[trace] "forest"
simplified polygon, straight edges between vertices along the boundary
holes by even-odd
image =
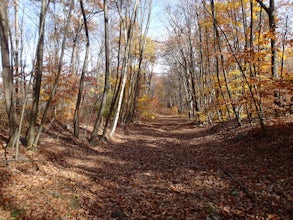
[[[293,0],[178,0],[0,0],[0,36],[1,40],[0,93],[0,219],[211,219],[293,219],[293,14]]]

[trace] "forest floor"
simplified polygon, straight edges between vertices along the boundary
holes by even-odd
[[[113,141],[102,143],[92,148],[87,142],[73,137],[72,132],[56,121],[43,134],[41,143],[36,151],[26,151],[22,146],[20,161],[14,161],[10,152],[8,152],[9,166],[5,166],[3,148],[0,153],[0,219],[106,219],[178,219],[293,219],[293,117],[267,123],[267,137],[262,139],[257,124],[247,124],[237,128],[232,122],[221,124],[199,126],[182,117],[159,115],[157,119],[151,122],[143,122],[130,125],[126,130],[118,130]],[[0,136],[3,141],[7,137],[2,129]]]

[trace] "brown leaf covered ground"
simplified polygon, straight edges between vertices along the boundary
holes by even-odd
[[[0,187],[0,219],[190,219],[293,219],[293,125],[292,120],[268,124],[268,137],[263,139],[257,126],[248,124],[238,128],[232,123],[198,126],[180,117],[159,116],[154,122],[146,122],[132,125],[125,130],[119,130],[113,141],[92,148],[84,141],[73,138],[70,131],[60,124],[55,123],[44,134],[38,150],[34,152],[22,151],[20,161],[9,160],[9,167],[4,166],[2,149],[1,148]],[[12,158],[10,153],[7,158]]]

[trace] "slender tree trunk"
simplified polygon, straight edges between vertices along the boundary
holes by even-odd
[[[130,67],[128,73],[129,77],[128,80],[129,84],[128,88],[128,92],[127,96],[125,96],[123,110],[121,110],[122,114],[121,115],[121,122],[122,126],[124,126],[128,124],[131,120],[131,112],[134,105],[134,93],[135,85],[138,80],[138,75],[139,74],[135,73],[135,68],[132,68],[138,65],[136,64],[135,59],[131,61],[130,60],[129,65]],[[136,47],[135,50],[136,52]]]
[[[278,76],[277,67],[277,57],[276,38],[276,14],[275,16],[276,11],[275,4],[275,0],[270,0],[269,3],[269,7],[265,5],[265,3],[261,0],[256,0],[260,5],[266,12],[268,16],[269,20],[269,26],[272,36],[270,40],[271,52],[271,72],[272,76],[276,79],[280,76]]]
[[[128,67],[128,63],[130,55],[130,50],[132,41],[133,33],[133,26],[136,20],[137,12],[137,8],[138,0],[135,0],[134,6],[132,14],[130,21],[129,27],[127,28],[125,24],[125,41],[126,39],[125,51],[123,60],[122,73],[123,79],[122,77],[122,82],[121,89],[118,101],[118,103],[113,123],[109,136],[112,137],[116,129],[120,113],[122,102],[124,94],[125,87],[127,78]],[[126,32],[126,28],[129,29]]]
[[[219,27],[219,28],[221,31],[231,52],[238,66],[240,71],[241,71],[243,78],[249,89],[250,94],[257,113],[258,115],[259,120],[263,135],[264,136],[266,135],[266,131],[263,119],[263,113],[261,107],[261,103],[258,103],[254,95],[253,88],[249,82],[241,64],[235,53],[235,52],[232,47],[230,43],[229,42],[228,38],[224,31],[222,30],[220,26]]]
[[[94,128],[92,132],[90,140],[90,144],[95,145],[97,140],[96,140],[98,133],[98,129],[100,128],[103,115],[103,112],[105,108],[110,85],[109,86],[110,66],[110,58],[109,51],[110,53],[109,44],[109,29],[108,25],[109,21],[108,14],[108,0],[104,0],[104,19],[105,39],[105,48],[106,66],[105,77],[104,88],[101,105],[99,109],[98,115],[95,122]]]
[[[34,141],[34,146],[37,146],[42,130],[43,127],[47,116],[48,110],[49,112],[50,105],[56,93],[60,76],[62,71],[63,63],[63,59],[65,50],[67,35],[68,30],[71,20],[72,11],[74,7],[74,0],[72,0],[70,5],[68,17],[64,30],[64,33],[62,42],[61,51],[58,63],[58,67],[56,77],[54,81],[52,90],[48,100],[46,104],[45,109],[43,113],[40,125],[40,127]]]
[[[199,42],[198,41],[199,47],[199,67],[199,78],[201,82],[198,82],[198,86],[200,87],[201,93],[201,97],[205,100],[203,101],[205,112],[207,109],[207,104],[205,101],[206,93],[205,91],[206,89],[209,90],[205,85],[207,83],[203,82],[205,81],[204,77],[205,73],[204,75],[205,70],[204,65],[205,62],[203,58],[203,44],[202,33],[202,29],[201,25],[199,21],[199,17],[198,13],[196,13],[197,21],[198,32]]]
[[[188,25],[188,33],[189,55],[189,63],[190,69],[189,67],[190,73],[190,77],[192,93],[193,107],[193,115],[195,115],[196,115],[197,120],[200,124],[200,119],[198,113],[200,110],[200,105],[198,99],[199,99],[197,95],[196,82],[194,82],[199,80],[196,80],[196,76],[194,62],[195,62],[194,57],[194,52],[193,45],[191,37],[191,28],[189,23]],[[194,114],[194,110],[196,113]]]
[[[203,50],[206,54],[205,53],[206,58],[207,58],[205,63],[206,63],[207,75],[205,78],[206,84],[207,84],[207,88],[209,88],[211,83],[213,83],[211,79],[210,78],[212,77],[211,68],[209,67],[213,66],[211,64],[210,54],[209,41],[208,29],[209,28],[205,27],[205,32],[204,36],[205,42],[205,50]],[[216,90],[214,89],[208,89],[209,91],[209,103],[213,103],[212,102],[213,99],[217,99],[217,97],[215,97]],[[214,110],[219,117],[218,118],[219,122],[220,121],[222,120],[222,116],[218,114],[218,112],[216,108],[210,108],[210,107],[206,110],[209,112],[211,111],[209,110]]]
[[[255,53],[254,46],[254,18],[253,20],[254,12],[254,5],[253,0],[250,0],[250,15],[251,19],[250,24],[249,30],[250,28],[249,39],[249,57],[252,59]],[[256,75],[256,66],[254,62],[252,65],[250,61],[250,63],[250,76],[253,77]]]
[[[79,34],[81,30],[82,26],[79,22],[77,29],[76,27],[76,32],[74,37],[73,39],[73,43],[71,56],[70,65],[70,72],[73,74],[77,74],[76,63],[76,57],[78,52],[77,47],[77,46],[79,42]]]
[[[1,48],[2,70],[3,85],[4,89],[4,93],[6,108],[7,114],[8,112],[9,122],[10,134],[8,143],[7,147],[14,147],[16,142],[18,131],[18,123],[15,105],[15,101],[13,89],[13,72],[10,61],[9,40],[9,27],[8,16],[7,9],[8,11],[8,6],[6,1],[0,0],[0,28]]]
[[[272,36],[270,40],[271,48],[271,73],[274,78],[278,80],[279,76],[277,68],[277,49],[276,45],[277,41],[276,34],[276,22],[275,9],[275,5],[274,0],[270,0],[270,7],[269,20],[270,31],[272,32]]]
[[[122,80],[121,88],[118,101],[116,112],[114,118],[113,124],[111,130],[109,134],[109,135],[111,138],[116,130],[117,125],[120,114],[121,106],[122,106],[122,102],[124,94],[126,82],[127,80],[127,76],[128,66],[124,66],[122,72],[123,77]],[[128,57],[126,57],[123,59],[127,60],[129,59],[129,55],[124,54]],[[126,60],[125,64],[126,65],[128,65]],[[128,49],[126,52],[129,54],[129,53]]]
[[[229,119],[231,118],[231,117],[228,105],[223,91],[222,86],[220,79],[220,67],[219,58],[217,54],[218,53],[219,53],[219,33],[217,29],[217,23],[215,15],[214,1],[213,0],[209,0],[211,1],[211,7],[213,23],[214,35],[214,51],[216,55],[215,59],[216,63],[216,74],[219,87],[219,91],[222,97],[224,102],[225,102],[225,106]]]
[[[20,93],[20,85],[21,83],[19,79],[20,79],[19,66],[19,35],[20,37],[19,28],[19,12],[18,14],[19,8],[19,4],[18,0],[15,0],[14,4],[15,12],[15,24],[14,22],[15,28],[15,41],[14,56],[14,60],[15,68],[14,66],[15,74],[15,84],[16,102],[16,106],[19,106],[20,104],[20,99],[18,94]]]
[[[211,6],[212,14],[213,18],[214,30],[216,34],[216,38],[218,50],[220,54],[220,58],[223,71],[224,81],[225,81],[225,85],[230,102],[231,102],[232,108],[233,111],[238,124],[241,125],[241,120],[239,114],[233,101],[231,91],[228,84],[227,80],[227,76],[224,63],[224,58],[221,47],[220,41],[220,37],[219,32],[217,28],[217,20],[215,16],[215,13],[214,2],[215,1],[211,0]]]
[[[285,24],[285,28],[283,36],[282,44],[282,48],[281,63],[280,77],[283,78],[284,61],[285,53],[285,48],[287,39],[288,25],[288,16],[287,14]]]
[[[120,22],[119,35],[118,51],[117,60],[116,80],[116,83],[114,87],[114,94],[112,99],[111,104],[109,111],[109,113],[107,117],[101,138],[101,140],[105,140],[105,138],[107,134],[107,130],[110,122],[111,116],[113,113],[118,97],[121,86],[122,80],[119,76],[120,63],[121,49],[122,31],[122,22]]]
[[[274,79],[278,79],[279,75],[277,65],[277,44],[276,25],[276,15],[275,0],[269,0],[269,7],[265,5],[265,3],[261,0],[256,0],[260,5],[266,12],[268,16],[269,22],[269,30],[272,36],[270,37],[271,61],[271,74]],[[280,93],[275,91],[274,94],[274,104],[278,106],[282,105],[281,104],[280,97]],[[277,117],[279,114],[277,109],[275,109],[275,113]]]
[[[28,92],[29,91],[32,79],[32,76],[30,79],[27,87],[24,86],[23,91],[23,100],[21,113],[19,121],[19,126],[17,138],[16,142],[15,159],[18,160],[19,154],[19,147],[20,137],[22,129],[23,119],[24,121],[25,112],[27,104],[28,96],[29,95]]]
[[[79,121],[80,107],[82,96],[84,86],[84,82],[85,74],[87,70],[88,59],[89,49],[90,44],[89,37],[87,22],[86,16],[83,5],[83,0],[80,0],[80,4],[82,12],[84,23],[86,35],[86,49],[84,61],[81,76],[79,86],[79,91],[77,99],[75,111],[74,116],[74,136],[77,137],[79,136]],[[74,63],[73,65],[75,65]],[[77,34],[76,35],[77,37]]]
[[[187,54],[186,56],[182,47],[180,50],[181,57],[183,61],[183,63],[178,62],[181,64],[184,74],[185,81],[183,82],[185,83],[186,99],[188,105],[189,111],[189,115],[187,116],[191,117],[194,116],[194,107],[193,100],[194,102],[193,95],[193,87],[191,86],[192,84],[192,79],[190,67],[190,63],[188,61]]]
[[[144,53],[146,41],[147,34],[149,29],[151,13],[152,1],[153,0],[149,0],[149,9],[147,18],[146,25],[145,29],[143,33],[141,33],[139,44],[139,60],[138,69],[137,78],[134,90],[134,95],[133,102],[134,100],[133,106],[130,113],[130,121],[136,116],[137,104],[138,103],[137,100],[139,96],[139,92],[140,88],[139,87],[141,80],[141,74],[142,64]],[[141,22],[141,26],[142,24],[144,22]]]
[[[27,147],[30,149],[34,147],[34,145],[36,134],[36,126],[38,114],[39,106],[39,100],[40,96],[41,86],[43,68],[43,64],[44,42],[44,37],[45,19],[47,10],[49,6],[50,0],[42,0],[42,4],[40,17],[39,30],[39,38],[37,46],[37,52],[36,56],[37,58],[36,63],[36,67],[35,72],[33,76],[34,77],[33,88],[33,100],[32,107],[30,115],[30,120],[26,138],[27,138]]]

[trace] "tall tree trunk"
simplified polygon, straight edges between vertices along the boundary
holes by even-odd
[[[258,103],[254,95],[253,88],[249,82],[244,70],[238,58],[237,57],[235,52],[232,47],[226,34],[220,26],[218,26],[222,33],[226,41],[227,45],[231,52],[242,74],[242,76],[245,81],[245,82],[249,89],[249,92],[253,101],[253,103],[257,112],[260,124],[262,130],[263,136],[266,136],[266,131],[263,119],[263,113],[261,107],[261,103]],[[210,0],[212,1],[214,0]]]
[[[142,34],[142,30],[141,33],[139,43],[139,62],[138,66],[137,79],[135,84],[134,91],[133,105],[130,112],[130,117],[129,115],[130,120],[128,121],[132,121],[134,116],[136,116],[137,104],[138,103],[137,100],[139,96],[139,92],[140,88],[139,87],[141,80],[141,76],[142,64],[144,53],[146,41],[147,34],[149,29],[150,21],[151,14],[152,0],[149,0],[149,9],[147,18],[146,25],[144,32]],[[144,22],[141,22],[141,26],[142,24]]]
[[[75,31],[76,31],[76,32],[73,39],[73,43],[71,56],[70,65],[70,73],[75,75],[76,74],[77,74],[76,64],[76,60],[77,54],[78,53],[77,46],[79,42],[79,34],[81,30],[82,26],[79,21],[78,26]]]
[[[14,66],[15,72],[15,84],[16,102],[16,106],[19,106],[19,99],[20,99],[18,95],[20,92],[20,85],[21,83],[19,79],[20,79],[19,68],[19,35],[20,37],[19,29],[19,13],[18,15],[19,8],[19,4],[18,0],[15,0],[14,4],[15,14],[15,20],[14,24],[15,32],[15,41],[14,56],[14,60],[15,68]]]
[[[104,0],[104,17],[105,41],[105,45],[106,69],[105,73],[104,90],[103,92],[101,105],[95,122],[94,128],[91,135],[90,142],[91,145],[95,145],[97,140],[96,140],[98,133],[98,129],[100,128],[103,115],[103,112],[105,108],[110,85],[109,86],[110,66],[110,57],[109,52],[110,54],[109,43],[109,29],[108,25],[109,21],[108,14],[108,0]]]
[[[193,107],[192,105],[193,111],[193,115],[197,115],[196,116],[196,120],[200,123],[200,119],[198,113],[200,110],[200,105],[199,100],[197,95],[196,82],[194,82],[199,80],[196,80],[195,72],[195,68],[194,63],[195,62],[194,57],[194,52],[193,43],[191,37],[191,33],[190,20],[188,23],[188,41],[189,63],[190,77],[192,93]],[[194,113],[195,111],[195,114]]]
[[[217,23],[215,15],[214,1],[213,0],[209,0],[211,1],[211,7],[213,23],[214,35],[214,47],[216,66],[216,74],[217,80],[219,87],[219,93],[220,93],[222,97],[224,102],[225,102],[225,106],[229,119],[231,118],[229,108],[227,103],[226,98],[223,91],[222,86],[220,79],[220,65],[219,58],[217,54],[219,53],[219,40],[218,42],[220,35],[219,37],[219,33],[217,29]]]
[[[126,41],[125,50],[122,67],[122,82],[121,89],[118,101],[118,103],[113,123],[109,136],[112,137],[116,129],[118,121],[120,114],[121,107],[124,94],[125,87],[127,78],[128,67],[128,63],[130,55],[130,50],[132,41],[133,33],[133,26],[136,20],[138,0],[135,0],[134,6],[128,29],[126,25],[125,26],[125,39]]]
[[[256,0],[260,5],[266,12],[268,16],[269,22],[269,28],[272,35],[271,40],[270,38],[271,54],[271,72],[272,76],[276,79],[278,78],[277,65],[277,57],[276,38],[276,14],[275,16],[276,11],[275,4],[275,0],[270,0],[269,2],[269,6],[266,6],[264,2],[261,0]]]
[[[189,110],[189,117],[192,117],[194,114],[193,93],[192,82],[191,83],[192,76],[191,78],[190,62],[188,61],[188,57],[185,53],[184,49],[182,48],[180,48],[180,53],[182,61],[181,63],[178,59],[179,58],[176,58],[178,62],[179,63],[180,63],[182,71],[184,74],[183,80],[184,82],[185,94],[186,102],[188,106]]]
[[[36,56],[37,58],[36,63],[35,72],[33,76],[34,77],[33,88],[33,100],[32,107],[30,115],[30,119],[29,126],[26,137],[27,141],[27,147],[30,149],[34,147],[34,145],[36,134],[36,126],[38,114],[39,106],[39,100],[40,96],[41,86],[43,68],[43,64],[44,42],[44,37],[45,19],[47,10],[49,6],[50,0],[42,0],[42,4],[40,16],[39,31],[39,37],[37,47],[37,52]]]
[[[89,37],[87,22],[87,20],[83,5],[83,0],[80,0],[80,4],[82,12],[84,23],[86,35],[86,49],[84,61],[81,76],[79,86],[79,91],[77,99],[75,111],[74,116],[74,136],[77,137],[79,136],[79,119],[80,107],[82,96],[83,91],[85,74],[87,70],[88,56],[89,52],[89,48],[90,44]],[[76,34],[76,39],[78,35],[79,34]]]
[[[274,79],[278,79],[279,75],[277,65],[277,45],[276,26],[276,15],[275,0],[270,0],[269,3],[269,7],[265,5],[262,0],[256,0],[260,5],[266,12],[268,16],[269,22],[269,27],[271,34],[270,40],[271,58],[271,74]],[[275,91],[274,94],[274,104],[280,107],[281,103],[280,93]],[[277,117],[279,114],[277,109],[275,109],[275,113]]]
[[[282,47],[281,62],[280,76],[283,80],[283,76],[284,62],[285,52],[285,48],[287,41],[288,24],[288,14],[286,17],[285,24],[285,28],[282,41]]]
[[[10,134],[8,143],[7,147],[14,147],[16,140],[18,132],[18,123],[15,105],[15,102],[13,88],[13,72],[10,61],[9,40],[9,29],[8,14],[7,12],[8,8],[7,1],[1,0],[0,3],[0,26],[1,48],[2,70],[3,83],[5,100],[6,108],[9,118],[9,122]]]
[[[221,62],[225,85],[230,102],[231,102],[232,108],[233,111],[238,124],[241,125],[241,120],[239,114],[239,113],[236,108],[234,101],[233,102],[231,91],[228,84],[226,71],[225,68],[224,61],[224,57],[222,51],[219,32],[217,26],[217,20],[215,14],[214,0],[211,0],[211,7],[213,19],[213,23],[214,29],[216,35],[217,47],[220,54],[220,58]]]
[[[205,65],[206,63],[205,59],[204,58],[204,52],[203,39],[202,26],[201,26],[198,13],[196,13],[199,39],[198,38],[199,50],[200,74],[199,72],[200,76],[201,82],[199,86],[201,86],[204,111],[208,114],[208,118],[211,123],[212,121],[212,120],[209,113],[207,98],[208,94],[210,97],[211,92],[209,87],[208,84],[207,80],[206,80],[208,75],[210,75],[208,70],[206,69],[209,68],[209,65]],[[209,57],[209,53],[207,50],[207,58]],[[209,62],[209,59],[207,59],[207,62]]]
[[[34,141],[34,145],[35,147],[38,143],[47,115],[48,111],[49,111],[50,105],[56,93],[60,76],[62,71],[63,63],[63,59],[65,50],[67,35],[68,30],[71,20],[72,11],[74,7],[74,0],[72,0],[70,5],[69,12],[65,27],[64,28],[64,32],[61,49],[60,57],[59,57],[57,73],[53,84],[53,87],[48,100],[45,107],[41,120],[40,127]]]
[[[118,50],[117,59],[116,78],[116,82],[114,88],[114,94],[111,103],[108,116],[107,117],[104,128],[103,133],[100,139],[103,140],[104,140],[107,134],[107,130],[110,122],[111,116],[114,110],[118,97],[121,86],[122,80],[123,79],[119,78],[120,63],[121,51],[122,30],[122,22],[120,22],[119,35]]]

